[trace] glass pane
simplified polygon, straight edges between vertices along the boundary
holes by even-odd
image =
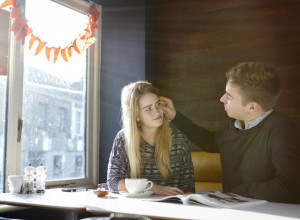
[[[4,173],[5,167],[5,147],[6,125],[6,111],[7,103],[6,99],[7,95],[6,93],[7,89],[7,65],[8,49],[8,45],[9,17],[9,12],[5,11],[2,9],[0,9],[0,192],[4,192],[4,177],[5,171]]]
[[[79,55],[73,49],[72,56],[68,62],[64,61],[60,55],[55,63],[47,60],[44,48],[38,55],[34,56],[37,46],[37,42],[28,50],[29,37],[25,41],[24,58],[23,113],[22,160],[22,171],[29,163],[36,167],[41,163],[47,167],[47,180],[56,180],[78,178],[85,178],[85,157],[86,139],[85,135],[86,117],[86,104],[87,96],[86,92],[87,66],[87,55],[85,51]],[[27,0],[26,5],[26,17],[30,22],[34,34],[40,36],[41,40],[55,47],[68,45],[75,40],[78,35],[84,29],[87,20],[87,16],[56,3],[48,0]]]
[[[6,79],[7,77],[3,75],[0,75],[0,123],[1,121],[0,126],[0,192],[3,192],[4,182],[4,173],[5,163],[4,165],[5,160],[4,156],[5,148],[5,137],[6,131],[5,133],[6,117],[6,85],[7,87]]]

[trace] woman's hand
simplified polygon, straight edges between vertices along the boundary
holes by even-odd
[[[164,97],[161,96],[160,99],[160,105],[161,103],[160,107],[164,112],[166,116],[169,120],[173,120],[175,118],[176,114],[176,110],[172,100],[168,98]]]
[[[177,195],[181,195],[185,193],[180,189],[176,187],[168,186],[163,186],[154,184],[152,188],[150,190],[154,192],[154,194],[168,196]]]
[[[126,191],[125,180],[126,179],[121,179],[118,184],[118,189],[119,193],[121,191]]]

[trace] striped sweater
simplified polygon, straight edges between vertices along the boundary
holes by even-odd
[[[189,149],[189,145],[187,140],[185,136],[179,131],[171,127],[172,135],[172,145],[170,153],[170,159],[171,177],[169,181],[164,180],[159,171],[156,165],[154,156],[155,150],[155,146],[150,145],[143,140],[141,144],[143,153],[142,156],[143,168],[141,168],[141,178],[146,178],[154,182],[154,184],[177,187],[186,192],[195,192],[194,179],[194,173],[193,166]],[[125,148],[125,144],[124,133],[122,129],[116,136],[113,144],[109,160],[107,178],[107,183],[110,190],[114,192],[118,192],[118,184],[120,180],[130,177],[128,156],[127,158]]]

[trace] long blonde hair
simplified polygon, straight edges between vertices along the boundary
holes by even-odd
[[[141,132],[136,120],[139,113],[139,99],[145,94],[154,94],[158,97],[160,96],[158,89],[154,87],[151,83],[144,81],[136,81],[138,82],[131,83],[123,87],[121,94],[122,119],[122,123],[125,136],[125,147],[127,155],[129,160],[130,172],[131,177],[136,178],[140,177],[141,171],[142,166],[143,168],[143,163],[141,159],[143,152],[141,149]],[[163,123],[157,130],[155,136],[155,161],[158,168],[161,174],[165,180],[169,180],[171,171],[170,166],[170,160],[169,155],[172,143],[171,133],[168,121],[164,116]]]

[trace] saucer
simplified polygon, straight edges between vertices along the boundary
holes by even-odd
[[[139,193],[130,193],[126,191],[120,191],[119,193],[124,196],[130,198],[142,198],[151,196],[153,193],[153,191],[147,191]]]

